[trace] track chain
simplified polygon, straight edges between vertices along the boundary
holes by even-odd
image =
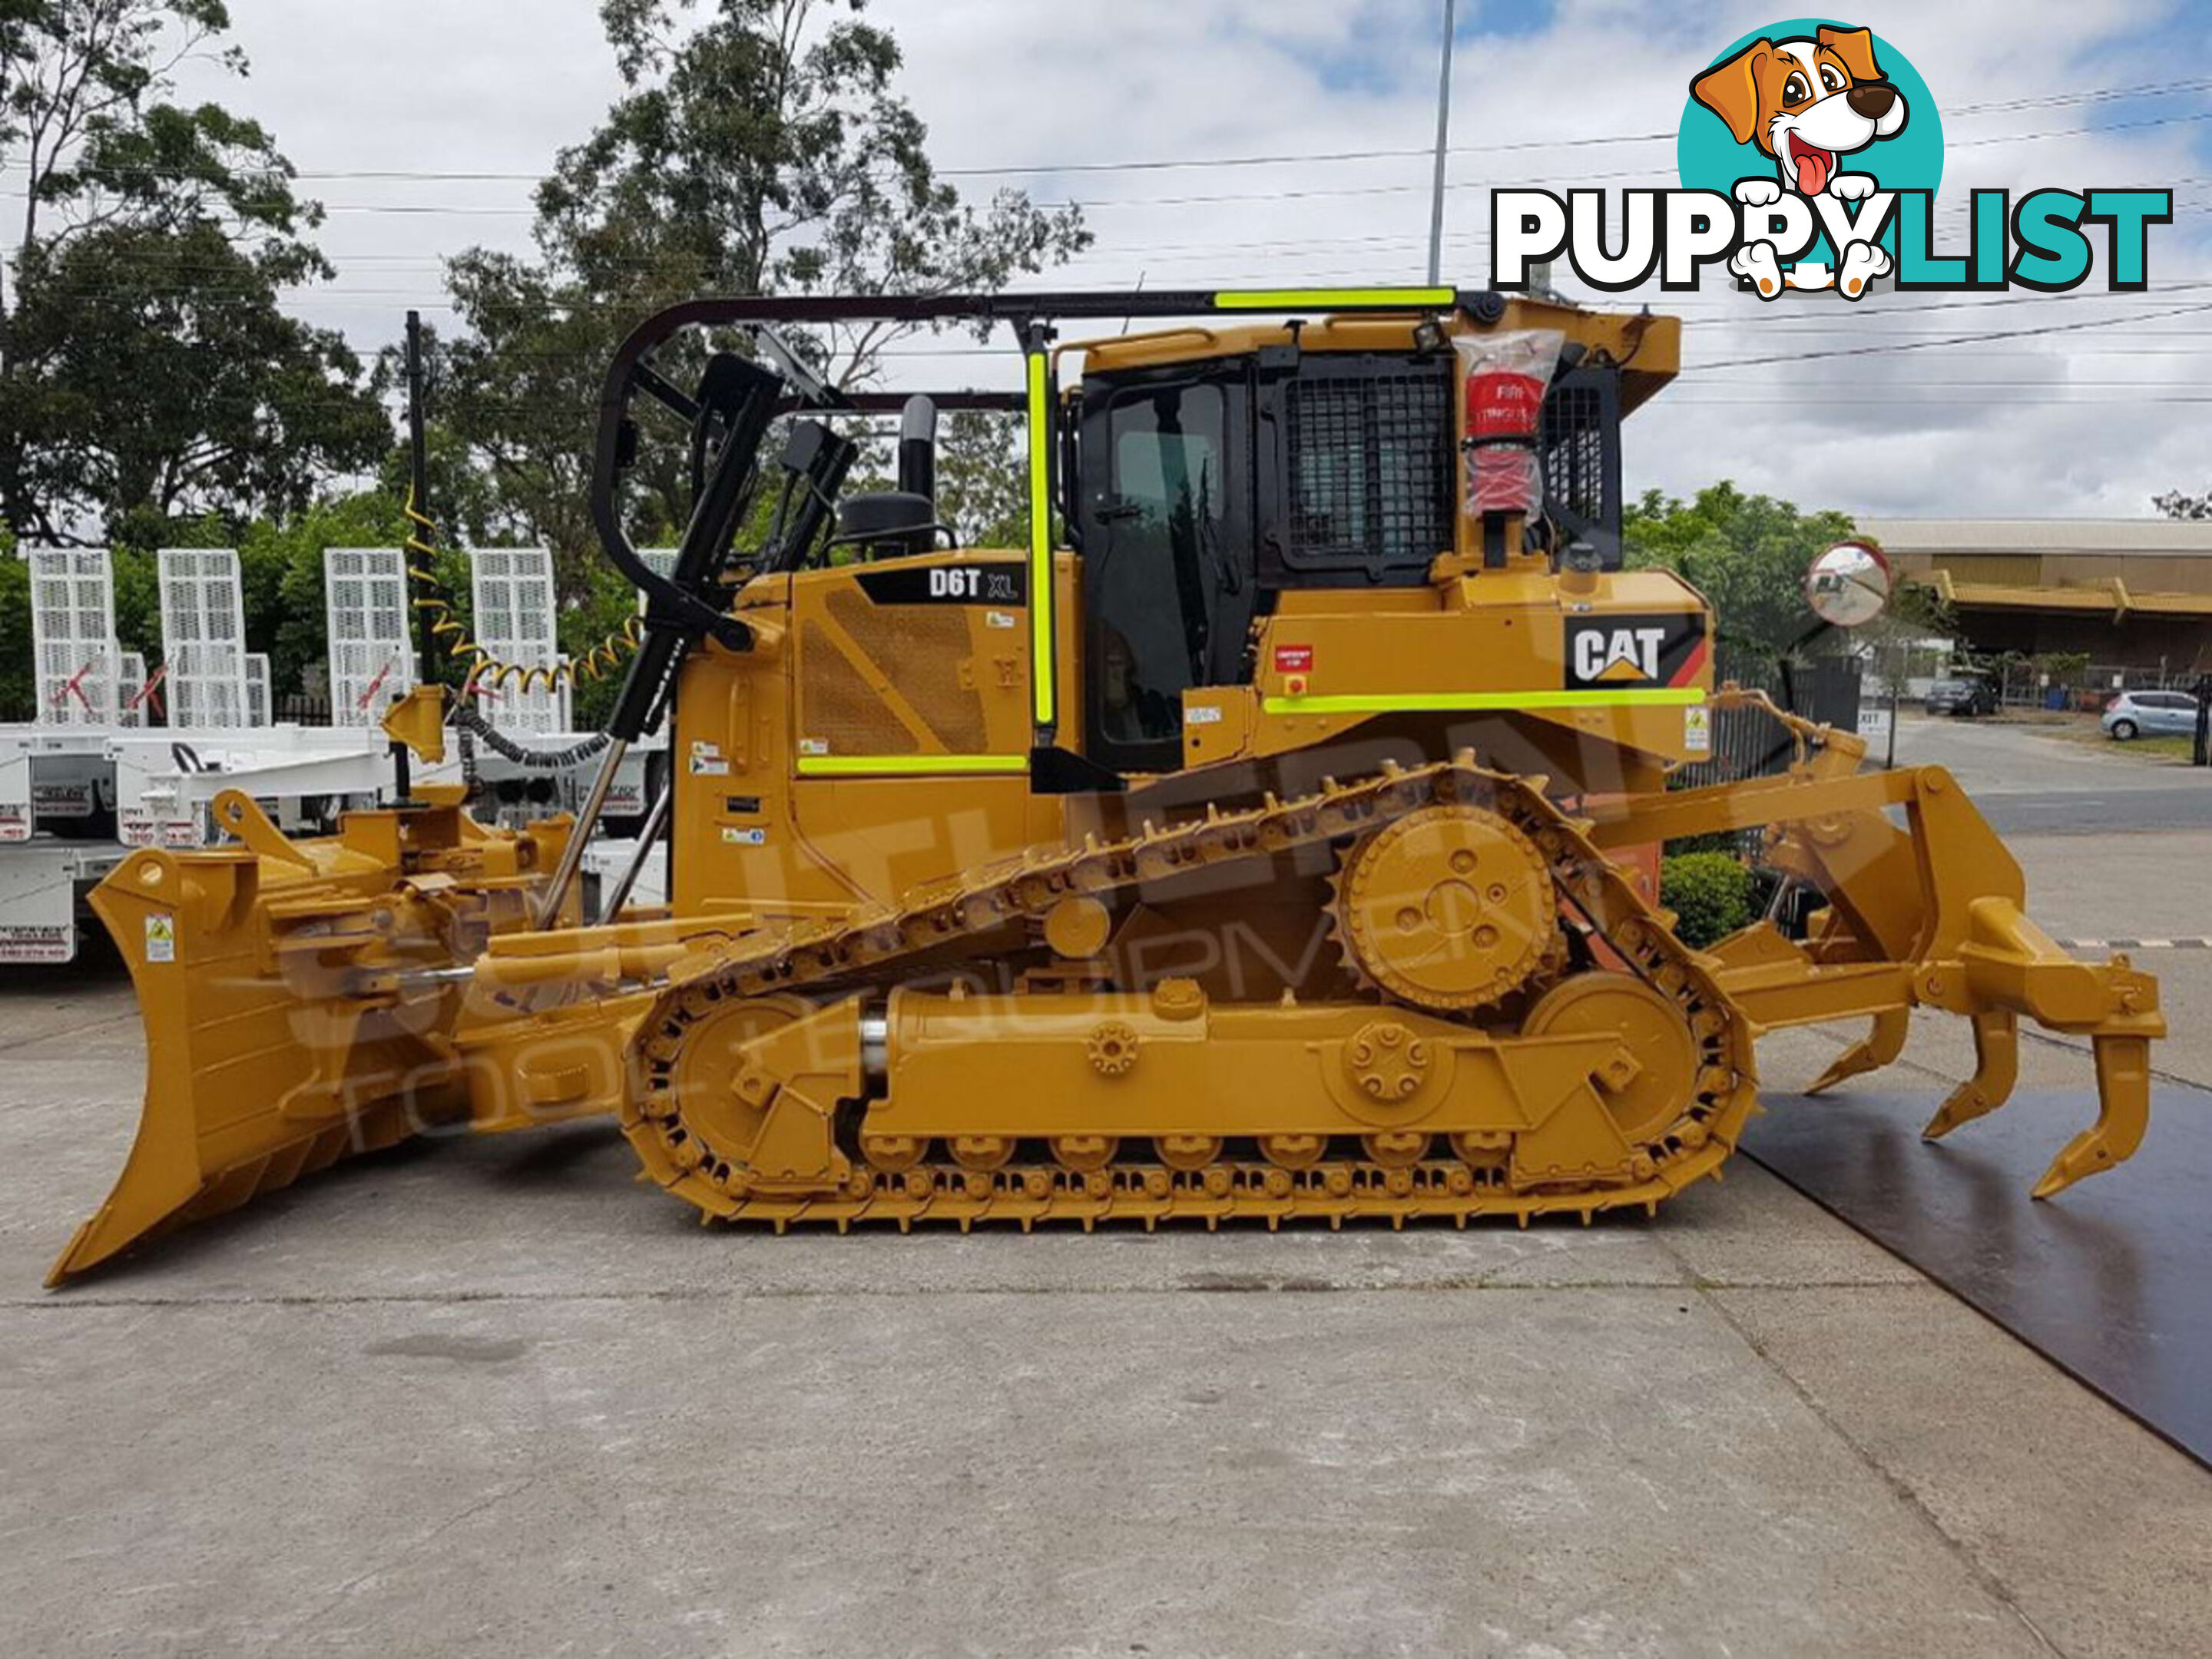
[[[1717,1170],[1755,1105],[1750,1030],[1705,968],[1572,819],[1543,795],[1544,780],[1491,771],[1464,753],[1450,761],[1382,771],[1286,801],[1267,793],[1260,804],[1143,830],[1127,839],[1039,847],[963,880],[921,888],[894,905],[783,933],[718,939],[680,967],[638,1030],[624,1129],[635,1143],[659,1142],[659,1163],[686,1171],[669,1184],[713,1217],[773,1224],[942,1222],[1067,1222],[1192,1220],[1385,1219],[1431,1216],[1580,1214],[1657,1201]],[[1226,1158],[1193,1170],[1124,1159],[1087,1171],[1054,1162],[975,1169],[946,1159],[895,1170],[859,1167],[843,1188],[816,1197],[767,1196],[750,1191],[744,1171],[701,1155],[673,1087],[677,1058],[695,1024],[738,998],[792,994],[824,1003],[894,975],[898,965],[1020,923],[1040,922],[1065,897],[1109,898],[1195,871],[1354,840],[1419,809],[1445,803],[1478,805],[1500,813],[1539,848],[1564,902],[1636,972],[1679,1005],[1700,1048],[1695,1088],[1674,1122],[1639,1147],[1629,1184],[1511,1188],[1497,1163],[1428,1158],[1407,1167],[1337,1158],[1304,1169]]]

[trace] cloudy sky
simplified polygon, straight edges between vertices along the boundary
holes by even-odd
[[[1882,2],[1844,14],[1906,52],[1943,109],[1948,157],[1937,229],[1955,246],[1970,187],[2173,187],[2177,223],[2153,232],[2148,294],[2063,297],[1876,295],[1856,308],[1823,294],[1766,306],[1721,288],[1650,301],[1686,319],[1683,379],[1627,429],[1628,486],[1685,493],[1715,479],[1869,515],[2142,515],[2159,489],[2212,486],[2212,222],[2203,207],[2212,158],[2212,0],[2008,0],[1936,5]],[[1417,281],[1424,275],[1442,0],[876,0],[868,10],[905,48],[904,92],[931,127],[933,159],[977,196],[1014,183],[1041,201],[1082,203],[1098,243],[1054,285]],[[590,0],[230,0],[238,40],[254,61],[245,86],[194,82],[266,122],[331,212],[324,241],[340,276],[291,303],[369,349],[392,338],[409,305],[440,316],[441,259],[474,244],[527,247],[529,180],[594,123],[618,88]],[[1446,278],[1483,285],[1489,185],[1668,186],[1687,78],[1732,39],[1790,15],[1765,6],[1628,0],[1460,0]],[[894,380],[1013,385],[1010,360],[902,357]],[[348,177],[374,173],[491,175],[473,179]],[[1942,343],[2065,323],[2063,331]],[[1346,150],[1398,155],[1316,161]]]

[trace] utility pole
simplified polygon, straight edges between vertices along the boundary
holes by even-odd
[[[1895,669],[1888,677],[1889,715],[1885,769],[1896,769],[1897,732],[1900,708],[1901,687],[1909,670],[1911,659],[1911,643],[1909,639],[1900,636],[1895,643]]]
[[[1447,161],[1453,77],[1454,39],[1455,32],[1455,0],[1444,0],[1444,22],[1435,160],[1432,209],[1427,279],[1429,287],[1441,284],[1443,231],[1444,220]]]

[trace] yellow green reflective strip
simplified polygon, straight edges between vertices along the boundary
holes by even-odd
[[[1274,310],[1369,308],[1429,309],[1451,307],[1458,302],[1455,291],[1449,288],[1288,289],[1217,292],[1213,297],[1217,308],[1227,310]]]
[[[1591,690],[1534,690],[1391,695],[1269,696],[1263,699],[1264,711],[1272,714],[1540,709],[1566,708],[1639,707],[1685,707],[1702,704],[1709,695],[1704,690],[1693,687]]]
[[[1036,725],[1048,727],[1054,723],[1053,555],[1050,516],[1050,415],[1047,356],[1033,351],[1027,356],[1029,407],[1030,552],[1030,592],[1034,714]]]
[[[801,776],[921,775],[1027,773],[1030,763],[1027,753],[1018,754],[803,757],[796,763]]]

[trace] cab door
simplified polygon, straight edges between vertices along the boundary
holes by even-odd
[[[1091,758],[1118,772],[1167,772],[1181,764],[1183,692],[1240,678],[1253,601],[1248,384],[1242,368],[1198,374],[1180,370],[1096,380],[1085,388],[1080,469],[1085,623],[1086,747]]]

